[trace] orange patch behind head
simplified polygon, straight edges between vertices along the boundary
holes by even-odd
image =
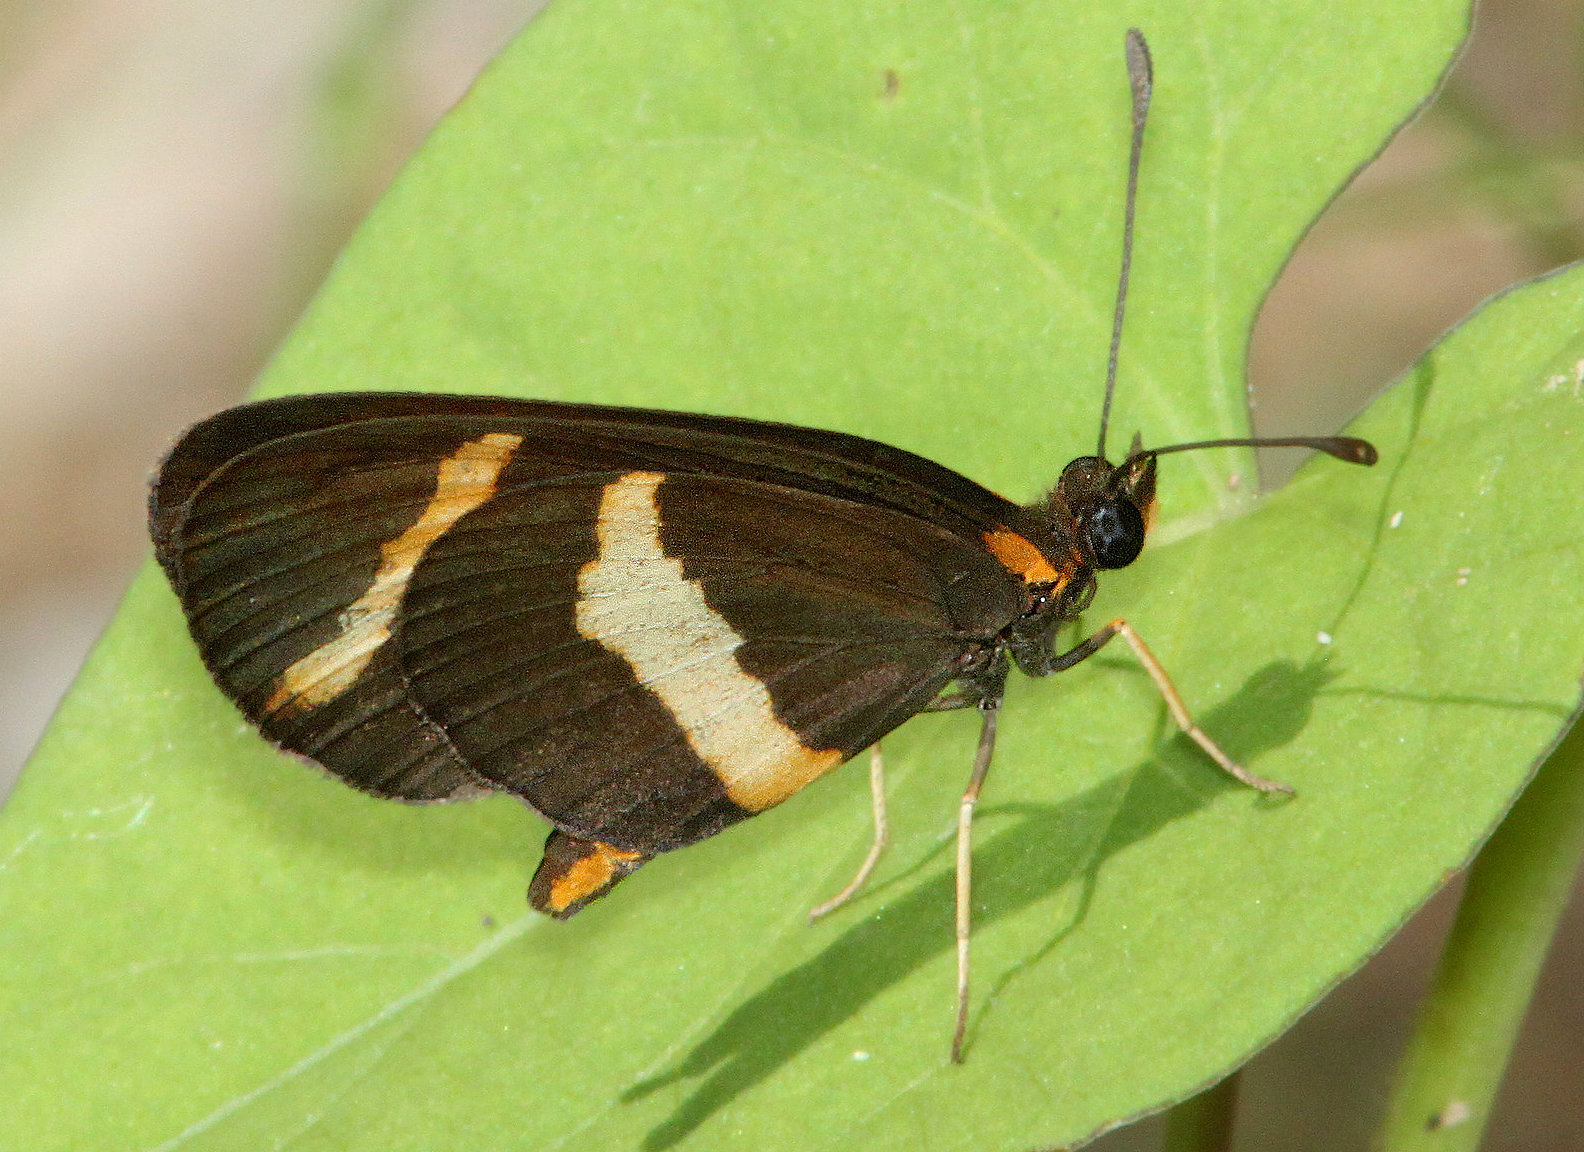
[[[1058,583],[1064,575],[1057,570],[1032,542],[1007,527],[999,527],[982,535],[988,549],[1004,567],[1030,584]]]

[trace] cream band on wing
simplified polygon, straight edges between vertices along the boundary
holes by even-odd
[[[286,668],[265,707],[271,713],[287,707],[309,709],[325,704],[351,687],[377,651],[391,636],[390,628],[415,568],[429,548],[462,517],[494,496],[498,479],[524,437],[511,433],[491,433],[466,443],[438,464],[436,492],[414,525],[381,547],[382,561],[368,590],[340,614],[340,634]]]
[[[579,571],[576,622],[580,634],[622,657],[642,684],[660,699],[687,737],[692,750],[718,775],[732,801],[750,811],[760,811],[783,801],[841,762],[839,751],[810,749],[776,716],[766,685],[743,670],[733,654],[745,641],[708,603],[698,583],[685,579],[681,562],[664,554],[660,537],[660,511],[656,498],[663,474],[633,471],[604,488],[596,529],[600,555]]]

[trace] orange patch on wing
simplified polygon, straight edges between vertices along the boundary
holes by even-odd
[[[604,842],[593,842],[593,851],[575,860],[565,871],[555,878],[551,884],[547,910],[553,915],[563,912],[574,905],[592,899],[627,874],[629,870],[623,866],[641,859],[644,854],[617,848]]]
[[[722,781],[732,801],[751,812],[760,812],[781,803],[842,763],[841,751],[812,749],[800,744],[796,749],[787,751],[773,761],[762,761],[749,771],[730,771],[714,761],[710,761],[710,767]],[[747,762],[748,757],[737,757],[737,763]]]
[[[1009,570],[1030,584],[1059,582],[1063,576],[1039,550],[1035,545],[1026,538],[1006,527],[999,527],[983,534],[984,542],[991,553]]]

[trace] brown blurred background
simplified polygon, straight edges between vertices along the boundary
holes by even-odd
[[[360,216],[409,151],[494,52],[542,5],[543,0],[230,0],[220,5],[172,0],[0,1],[0,506],[0,797],[144,555],[143,488],[152,463],[185,424],[240,398]],[[1447,328],[1497,289],[1584,255],[1584,0],[1483,0],[1474,38],[1440,98],[1327,213],[1308,236],[1267,304],[1252,346],[1257,426],[1267,434],[1336,428]],[[1239,1149],[1363,1150],[1385,1097],[1391,1070],[1456,902],[1448,891],[1417,917],[1387,950],[1251,1065],[1245,1077]],[[1584,905],[1575,898],[1505,1085],[1487,1148],[1533,1152],[1584,1150]],[[1109,1152],[1154,1147],[1159,1127],[1150,1121],[1103,1140]]]

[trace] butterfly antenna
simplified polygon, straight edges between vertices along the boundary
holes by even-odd
[[[1132,131],[1127,180],[1121,264],[1113,317],[1097,455],[1105,459],[1106,437],[1115,384],[1121,335],[1124,318],[1132,255],[1137,189],[1144,132],[1152,89],[1152,64],[1146,41],[1138,29],[1130,28],[1126,35],[1126,56],[1132,94]]]
[[[1216,439],[1171,445],[1136,453],[1140,455],[1157,456],[1170,453],[1211,448],[1236,447],[1252,447],[1256,448],[1285,447],[1308,448],[1322,452],[1345,462],[1372,467],[1379,459],[1378,452],[1370,442],[1358,438],[1342,436],[1322,437],[1281,437]]]

